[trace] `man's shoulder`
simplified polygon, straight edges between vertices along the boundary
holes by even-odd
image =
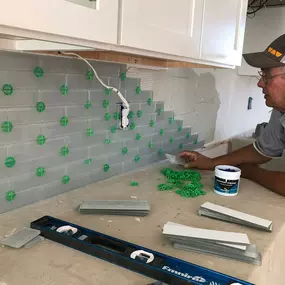
[[[285,112],[281,112],[275,109],[272,109],[272,113],[268,124],[268,128],[275,128],[279,129],[281,127],[285,128]]]
[[[281,112],[275,109],[272,109],[270,121],[275,120],[273,121],[277,120],[279,121],[281,117],[285,114],[284,112]]]

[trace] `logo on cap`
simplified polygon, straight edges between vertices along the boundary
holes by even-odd
[[[282,56],[282,53],[278,51],[277,50],[270,47],[268,48],[268,52],[275,56],[275,57],[280,58],[278,57]]]

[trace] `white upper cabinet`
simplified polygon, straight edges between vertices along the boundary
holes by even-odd
[[[203,9],[203,1],[199,0],[180,0],[176,1],[170,0],[122,0],[121,15],[121,27],[119,37],[119,44],[124,46],[146,50],[198,59],[200,50],[200,43]]]
[[[2,7],[3,12],[0,18],[0,25],[1,31],[8,27],[12,27],[11,34],[15,31],[19,31],[32,38],[37,39],[43,35],[50,35],[64,37],[65,43],[72,43],[72,39],[77,39],[84,40],[108,43],[117,44],[118,18],[118,0],[97,0],[91,4],[89,0],[25,0],[23,1],[2,1]]]
[[[204,0],[204,10],[202,34],[201,53],[201,60],[224,64],[227,65],[240,65],[241,63],[244,37],[246,20],[246,14],[248,2],[247,0]]]
[[[2,1],[3,12],[0,18],[0,35],[12,36],[12,39],[24,38],[53,43],[54,50],[57,43],[64,44],[86,48],[117,51],[121,52],[177,61],[181,61],[229,67],[239,66],[241,62],[246,20],[247,0],[108,0],[17,0],[15,1]],[[14,46],[19,50],[29,50],[33,49],[31,41],[19,40]],[[34,50],[40,46],[36,43]],[[49,45],[43,45],[42,50]]]

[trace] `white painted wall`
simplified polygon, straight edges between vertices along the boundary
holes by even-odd
[[[174,69],[157,71],[131,68],[129,71],[128,76],[140,77],[142,81],[142,88],[154,90],[154,100],[160,101],[164,101],[165,106],[165,110],[173,110],[176,118],[183,119],[186,126],[191,126],[193,132],[197,132],[201,138],[205,138],[206,142],[221,141],[245,133],[252,133],[257,124],[268,120],[270,116],[270,109],[265,106],[263,96],[260,89],[257,86],[257,78],[248,76],[238,76],[236,70],[226,69]],[[251,110],[247,110],[248,96],[253,98]]]
[[[265,105],[265,101],[262,92],[257,86],[258,81],[256,77],[248,76],[238,76],[236,70],[218,69],[212,69],[207,72],[211,72],[214,76],[216,81],[216,89],[218,93],[221,104],[217,115],[216,126],[214,138],[214,141],[219,141],[239,135],[251,133],[251,130],[254,130],[257,124],[263,122],[268,121],[270,116],[270,109]],[[253,98],[251,110],[247,110],[248,99],[249,97]],[[202,74],[207,71],[202,69],[195,70],[198,74]]]

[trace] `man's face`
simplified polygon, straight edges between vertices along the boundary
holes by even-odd
[[[260,79],[257,85],[258,87],[262,88],[263,93],[266,101],[265,102],[268,107],[271,107],[276,109],[280,111],[285,111],[285,67],[275,67],[277,68],[266,69],[262,69],[263,78]]]

